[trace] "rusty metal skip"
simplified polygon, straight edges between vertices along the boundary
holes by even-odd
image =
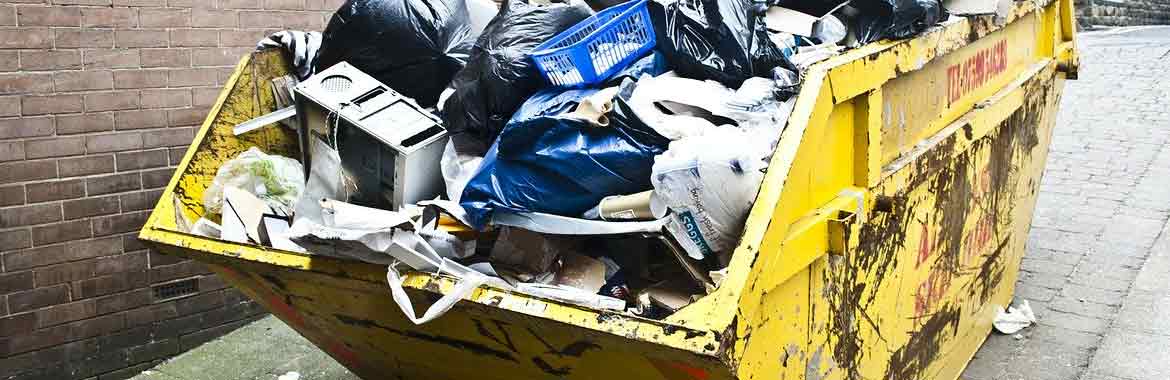
[[[288,73],[287,62],[276,52],[261,52],[243,58],[139,236],[161,252],[200,260],[362,378],[493,379],[882,379],[956,379],[989,332],[996,311],[1010,304],[1064,82],[1077,76],[1073,0],[1018,1],[1006,24],[997,25],[990,16],[956,19],[911,40],[873,43],[818,63],[809,70],[723,283],[712,293],[661,322],[594,310],[481,286],[442,318],[419,327],[404,319],[387,292],[384,267],[208,239],[181,232],[175,215],[194,220],[203,214],[202,195],[220,164],[251,146],[295,157],[296,139],[284,128],[266,128],[235,137],[231,127],[276,108],[267,80]],[[404,285],[423,304],[452,289],[451,278],[412,272]]]

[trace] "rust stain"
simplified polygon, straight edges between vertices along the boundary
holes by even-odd
[[[922,379],[925,371],[939,354],[939,350],[945,340],[957,334],[960,315],[960,308],[955,305],[948,305],[930,316],[918,331],[912,334],[910,340],[906,345],[895,351],[891,358],[889,367],[883,379],[889,380],[901,380]]]

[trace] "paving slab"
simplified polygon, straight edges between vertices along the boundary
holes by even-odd
[[[360,380],[277,318],[269,316],[189,351],[137,376],[134,380],[272,380],[289,372],[298,372],[300,380]]]

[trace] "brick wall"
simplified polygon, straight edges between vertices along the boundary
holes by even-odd
[[[1170,24],[1170,0],[1076,0],[1077,12],[1081,24],[1090,25],[1128,26],[1137,25],[1163,25]]]
[[[148,251],[135,237],[237,60],[268,32],[286,28],[321,29],[339,0],[22,0],[0,2],[0,378],[112,379],[129,377],[162,359],[209,340],[253,319],[263,311],[197,264]],[[177,298],[159,299],[151,285],[194,279],[199,292]]]

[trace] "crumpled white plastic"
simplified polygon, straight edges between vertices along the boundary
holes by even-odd
[[[998,331],[1004,334],[1014,334],[1031,325],[1037,322],[1035,315],[1030,306],[1027,300],[1023,300],[1019,307],[1009,307],[1007,311],[999,310],[993,324],[994,328]]]
[[[734,128],[719,128],[700,135],[689,137],[672,142],[666,152],[656,157],[652,170],[651,183],[656,194],[670,210],[666,227],[691,258],[700,259],[712,255],[723,256],[734,248],[760,186],[772,148],[768,140],[756,133]],[[667,215],[654,215],[661,218]]]
[[[204,207],[208,212],[217,214],[221,212],[224,198],[224,189],[228,186],[236,187],[252,193],[276,210],[289,214],[305,187],[304,169],[300,162],[287,157],[266,154],[254,146],[234,158],[224,163],[218,170],[210,186],[204,193]]]

